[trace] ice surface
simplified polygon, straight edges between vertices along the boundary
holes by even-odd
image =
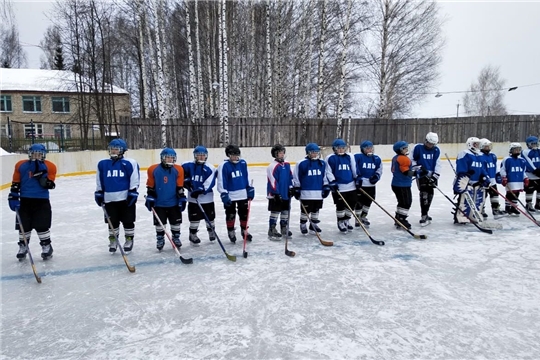
[[[94,176],[60,177],[51,195],[53,214],[52,238],[55,251],[53,259],[42,261],[36,234],[32,234],[31,247],[43,284],[35,282],[28,260],[20,262],[15,258],[17,237],[13,227],[14,217],[7,204],[8,190],[2,191],[1,292],[1,353],[3,359],[133,359],[223,358],[230,359],[538,359],[540,355],[540,253],[539,228],[524,217],[500,219],[504,229],[491,235],[482,233],[472,226],[459,227],[452,224],[451,203],[436,191],[430,215],[434,218],[430,226],[421,229],[417,188],[413,185],[414,201],[410,218],[415,234],[428,234],[428,240],[416,240],[406,232],[394,229],[393,221],[374,204],[369,216],[373,238],[387,242],[385,247],[374,246],[360,229],[345,235],[338,233],[332,200],[328,198],[321,213],[322,239],[334,241],[334,247],[322,247],[314,235],[300,236],[298,202],[293,200],[291,228],[294,234],[289,246],[297,255],[293,259],[284,255],[284,242],[271,242],[267,238],[268,221],[265,168],[250,168],[257,192],[252,208],[250,228],[255,240],[248,244],[248,259],[242,258],[242,242],[234,245],[227,240],[222,204],[216,195],[218,234],[228,253],[238,256],[236,263],[227,260],[218,244],[209,242],[204,225],[200,226],[201,247],[190,246],[187,239],[188,223],[182,225],[182,256],[194,258],[193,265],[182,265],[168,243],[162,253],[155,250],[155,237],[151,214],[143,205],[145,172],[141,173],[142,183],[138,209],[134,251],[127,257],[137,272],[129,274],[119,253],[109,256],[106,224],[102,212],[93,201]],[[384,163],[385,172],[378,186],[377,201],[393,214],[397,203],[390,187],[389,163]],[[444,163],[440,186],[451,197],[452,169]]]

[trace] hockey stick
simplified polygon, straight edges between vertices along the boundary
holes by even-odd
[[[322,239],[317,231],[314,231],[318,239],[323,246],[332,246],[335,244],[331,241],[326,241]],[[300,199],[300,204],[311,225],[314,230],[315,228],[307,210],[303,204],[301,200]]]
[[[198,200],[199,199],[195,199],[204,217],[208,227],[212,229],[221,248],[225,254],[228,260],[235,262],[236,260],[236,256],[228,254],[225,249],[215,230],[215,228],[212,224],[202,206]]]
[[[251,202],[253,201],[248,199],[248,205],[247,214],[246,227],[244,232],[243,251],[243,257],[246,258],[248,257],[248,254],[246,250],[247,240],[248,234],[248,230],[249,226],[248,225],[250,216]]]
[[[341,198],[345,204],[346,206],[353,215],[373,244],[375,244],[381,246],[385,245],[385,241],[380,241],[373,239],[373,238],[368,231],[351,207],[349,205],[339,190],[335,190]]]
[[[289,199],[289,209],[287,219],[287,228],[285,236],[285,254],[288,256],[293,257],[297,254],[293,251],[288,250],[288,241],[289,235],[290,221],[291,209],[291,205],[292,199]]]
[[[452,203],[456,209],[456,211],[460,211],[473,225],[481,231],[492,235],[493,231],[489,229],[481,227],[466,214],[456,203],[442,191],[439,187],[434,184],[432,184],[446,199]]]
[[[101,207],[102,207],[105,217],[108,223],[109,227],[115,238],[116,243],[118,248],[119,248],[124,261],[129,271],[129,272],[134,273],[136,269],[135,268],[135,267],[130,265],[128,261],[125,253],[122,246],[120,245],[118,237],[115,231],[114,232],[114,227],[105,207],[105,203],[103,203]]]
[[[415,238],[418,239],[427,239],[427,235],[419,235],[414,233],[400,222],[399,220],[392,215],[369,195],[364,189],[360,188],[358,188],[361,192],[380,208],[398,224],[411,235]]]
[[[527,213],[523,211],[515,204],[496,189],[495,190],[498,194],[500,196],[508,203],[523,214],[526,217],[538,226],[540,227],[540,224],[530,213],[524,205],[520,200],[518,196],[517,196],[512,192],[511,192],[514,198],[526,209]]]
[[[151,207],[151,210],[156,220],[157,220],[171,244],[174,250],[183,264],[192,264],[194,259],[190,258],[183,258],[181,255],[179,250],[175,244],[171,236],[166,230],[164,225],[154,208],[155,207]]]
[[[37,282],[41,284],[41,278],[38,274],[36,268],[30,249],[25,233],[22,223],[20,215],[18,209],[15,209],[16,216],[19,227],[22,234],[24,243],[27,249],[32,269]]]

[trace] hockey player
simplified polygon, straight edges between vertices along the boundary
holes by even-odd
[[[216,182],[216,171],[215,167],[207,162],[208,156],[208,151],[206,147],[199,145],[194,148],[193,152],[194,160],[183,164],[185,179],[184,187],[189,190],[188,201],[188,215],[190,223],[189,230],[189,239],[191,243],[196,245],[201,242],[197,234],[200,222],[205,223],[205,218],[198,205],[198,200],[212,225],[206,224],[206,227],[210,242],[216,239],[213,229],[215,226],[215,213],[214,194],[213,189]]]
[[[509,156],[505,157],[502,162],[501,165],[500,173],[502,177],[502,185],[506,187],[507,192],[505,197],[517,206],[519,195],[520,192],[529,186],[529,180],[525,171],[526,167],[526,160],[521,157],[522,148],[520,143],[511,143],[509,149]],[[511,215],[519,216],[520,212],[506,200],[506,212]]]
[[[121,222],[123,226],[125,238],[124,251],[128,252],[132,250],[135,230],[136,210],[136,204],[138,197],[138,189],[140,182],[139,164],[133,159],[124,156],[128,149],[126,142],[122,139],[118,138],[111,141],[108,147],[109,153],[109,158],[100,160],[97,166],[95,200],[98,206],[105,204],[105,208],[110,218],[114,231],[109,228],[109,252],[115,253],[118,245],[116,239],[119,235],[120,230],[119,227]],[[106,218],[104,223],[108,223]]]
[[[505,211],[501,210],[498,198],[499,196],[497,191],[497,183],[502,183],[502,178],[498,167],[497,160],[497,156],[491,152],[492,144],[488,139],[484,138],[480,140],[480,149],[483,154],[482,156],[487,170],[488,175],[490,178],[490,185],[487,190],[487,194],[489,197],[494,218],[497,219],[507,215]],[[482,213],[483,217],[488,217],[484,210],[485,206],[482,208]]]
[[[286,236],[290,237],[293,233],[289,233],[289,229],[290,193],[292,186],[292,171],[289,163],[285,161],[285,156],[286,150],[284,146],[277,144],[271,148],[271,154],[274,159],[267,168],[267,187],[268,209],[270,212],[268,236],[270,240],[280,240],[280,238]],[[280,232],[276,229],[277,223],[279,217],[281,217],[280,222]]]
[[[420,166],[423,172],[427,172],[426,176],[417,177],[416,182],[419,192],[421,214],[421,218],[419,222],[421,226],[425,226],[429,225],[432,219],[428,214],[434,195],[434,187],[438,185],[438,180],[441,172],[440,155],[440,150],[437,145],[439,141],[437,133],[429,132],[426,136],[424,142],[415,145],[413,149],[411,158],[412,162],[412,167],[416,168]]]
[[[355,181],[356,173],[356,165],[353,155],[346,152],[347,146],[346,142],[342,139],[338,139],[333,140],[332,147],[334,153],[327,156],[326,160],[327,164],[326,173],[332,193],[332,195],[336,209],[337,225],[340,232],[345,233],[354,229],[349,223],[349,220],[352,216],[343,199],[346,201],[350,208],[355,209],[357,200],[357,193]],[[338,191],[341,193],[342,197],[336,192]]]
[[[241,153],[240,148],[236,145],[228,145],[225,149],[225,153],[228,159],[219,165],[217,173],[217,188],[225,208],[226,222],[229,240],[234,243],[236,242],[235,227],[235,221],[237,210],[239,215],[242,238],[246,235],[248,241],[252,241],[252,236],[248,232],[247,228],[248,214],[248,200],[253,200],[255,193],[255,189],[250,185],[247,165],[246,161],[240,158]]]
[[[535,212],[536,210],[540,211],[540,150],[538,146],[538,137],[534,136],[529,136],[526,140],[527,149],[522,150],[522,156],[526,162],[526,174],[529,179],[529,185],[525,187],[526,201],[526,207],[529,212]],[[536,198],[535,205],[532,204],[535,190],[536,192]]]
[[[174,149],[170,148],[164,148],[160,154],[160,163],[151,165],[147,171],[147,194],[145,205],[150,212],[154,209],[160,221],[153,215],[152,217],[156,232],[156,247],[160,252],[163,248],[165,243],[165,229],[161,226],[160,222],[165,225],[169,222],[174,244],[178,248],[182,246],[180,238],[182,218],[182,213],[185,209],[187,201],[184,191],[184,171],[181,165],[176,165],[177,155]]]
[[[319,212],[323,205],[323,199],[329,195],[330,189],[326,175],[326,162],[320,158],[320,147],[315,143],[310,143],[305,146],[306,157],[296,163],[293,173],[293,182],[295,194],[295,198],[300,201],[300,230],[303,235],[308,234],[308,215],[310,220],[309,229],[312,233],[321,233],[322,231],[318,225],[320,223],[319,216]]]
[[[412,162],[408,155],[408,143],[404,141],[398,141],[393,145],[393,149],[396,154],[392,159],[391,168],[393,175],[391,187],[397,199],[396,216],[395,214],[396,219],[408,229],[411,229],[411,225],[407,220],[409,210],[412,204],[412,194],[411,190],[412,182],[412,178],[416,176],[417,172],[412,167]],[[401,229],[399,224],[395,223],[396,228]]]
[[[48,191],[55,188],[55,180],[57,169],[54,163],[46,159],[46,147],[42,144],[33,144],[28,151],[29,160],[20,160],[15,164],[11,188],[8,198],[9,207],[13,211],[18,210],[22,228],[16,220],[16,228],[19,232],[19,249],[16,257],[20,260],[24,259],[28,251],[23,238],[25,237],[29,245],[32,229],[36,230],[42,249],[41,255],[44,260],[49,259],[53,253],[50,236],[50,230],[52,218],[52,214]]]
[[[482,187],[486,188],[490,186],[491,180],[489,177],[480,149],[480,140],[476,137],[469,137],[466,142],[467,149],[460,152],[457,157],[456,162],[456,176],[454,184],[454,193],[459,194],[457,204],[461,211],[456,209],[454,216],[454,224],[466,224],[472,221],[477,222],[483,219],[476,219],[474,215],[476,211],[482,208],[484,201],[484,192]]]
[[[365,227],[368,228],[370,223],[367,217],[372,201],[369,197],[364,194],[360,189],[364,191],[374,200],[376,196],[376,185],[382,176],[383,168],[381,158],[377,155],[374,154],[374,147],[372,141],[363,141],[360,147],[361,152],[354,155],[356,171],[357,202],[355,208],[355,213]],[[357,221],[355,226],[359,227],[360,225]]]

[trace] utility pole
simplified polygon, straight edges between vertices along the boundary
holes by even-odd
[[[457,108],[457,112],[456,117],[459,117],[459,111],[460,103],[458,99]]]

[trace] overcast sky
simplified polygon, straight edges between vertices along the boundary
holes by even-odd
[[[518,90],[506,93],[505,101],[509,114],[540,114],[540,2],[496,1],[451,1],[441,1],[441,14],[447,18],[443,30],[446,40],[441,67],[441,77],[435,92],[439,91],[443,96],[436,98],[434,94],[427,96],[425,102],[415,108],[415,117],[447,117],[456,116],[463,94],[459,92],[468,90],[472,82],[476,80],[482,68],[489,64],[500,67],[501,77],[507,81],[508,87],[518,86]],[[37,46],[50,22],[44,13],[52,8],[51,1],[31,1],[13,0],[20,33],[20,39],[27,53],[30,68],[39,68],[41,51]],[[460,105],[459,116],[464,115]]]

